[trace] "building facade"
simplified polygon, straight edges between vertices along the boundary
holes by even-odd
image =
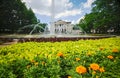
[[[69,34],[73,33],[74,34],[78,34],[82,32],[79,30],[75,30],[73,29],[74,25],[70,23],[72,22],[61,21],[63,20],[59,20],[55,22],[54,21],[55,33],[58,34],[62,34],[60,33],[65,34]]]

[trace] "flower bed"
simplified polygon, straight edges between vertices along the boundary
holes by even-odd
[[[36,42],[32,42],[20,43],[9,46],[4,47],[0,48],[0,78],[119,78],[120,76],[120,51],[120,38],[105,38],[107,39],[91,40],[81,40],[77,41],[59,42],[52,43],[50,42],[39,42],[41,43]]]

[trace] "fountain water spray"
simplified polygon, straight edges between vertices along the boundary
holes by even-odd
[[[55,33],[55,28],[54,25],[55,27],[54,23],[55,11],[55,3],[54,5],[55,1],[53,0],[51,0],[51,22],[50,31],[50,35],[54,35]]]

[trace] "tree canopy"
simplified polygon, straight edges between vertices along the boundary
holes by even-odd
[[[24,3],[20,0],[0,0],[0,33],[14,33],[20,28],[26,25],[33,24],[37,23],[37,19],[31,8],[27,9],[25,5],[25,3]]]
[[[95,33],[107,33],[112,32],[114,34],[120,34],[120,17],[119,19],[120,15],[120,2],[117,0],[97,0],[93,2],[93,7],[91,13],[85,15],[85,18],[80,20],[79,25],[80,26],[86,31],[89,32],[91,32],[91,30],[95,30]]]

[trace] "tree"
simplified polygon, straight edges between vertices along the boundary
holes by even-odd
[[[120,15],[120,9],[119,11],[120,7],[120,2],[117,0],[97,0],[93,2],[93,6],[92,11],[90,14],[86,14],[84,20],[85,23],[83,28],[87,29],[87,31],[90,31],[92,29],[96,30],[96,32],[101,33],[108,33],[108,30],[112,30],[111,31],[113,30],[113,33],[120,34],[120,17],[119,19]],[[80,26],[82,22],[83,25],[82,21],[81,20],[79,24]]]
[[[83,29],[86,31],[84,32],[90,33],[93,28],[93,24],[95,24],[93,22],[95,21],[94,16],[96,14],[92,13],[89,13],[91,14],[86,14],[84,19],[81,19],[78,25]]]
[[[96,13],[98,15],[94,18],[98,18],[98,20],[94,23],[94,27],[96,27],[100,29],[103,33],[107,33],[107,30],[112,29],[114,29],[114,33],[120,33],[120,21],[119,23],[120,19],[120,18],[117,17],[120,17],[120,13],[119,8],[120,10],[120,4],[119,6],[120,2],[117,0],[96,0],[93,4],[94,8],[93,6],[92,13]]]
[[[26,25],[30,24],[37,23],[37,19],[34,14],[32,10],[33,9],[27,9],[24,2],[23,4],[21,1],[22,0],[11,0],[3,1],[5,0],[0,0],[0,32],[3,33],[14,33],[20,28]]]

